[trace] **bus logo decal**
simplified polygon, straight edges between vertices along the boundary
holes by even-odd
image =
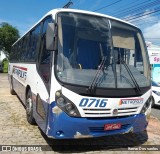
[[[23,67],[15,66],[13,66],[13,74],[15,74],[19,77],[25,80],[26,80],[27,74],[27,68]]]
[[[112,115],[117,115],[118,113],[118,109],[113,109],[112,113],[114,114]]]
[[[131,105],[136,105],[143,104],[143,98],[138,98],[140,99],[122,99],[119,101],[119,105],[124,105],[122,104],[128,105],[133,104]]]

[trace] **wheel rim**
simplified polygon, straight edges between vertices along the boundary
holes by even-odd
[[[31,98],[29,98],[27,99],[26,108],[26,112],[29,117],[31,116],[32,110],[32,102]]]

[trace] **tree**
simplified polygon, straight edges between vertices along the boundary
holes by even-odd
[[[12,44],[20,37],[18,29],[7,23],[2,22],[4,23],[0,24],[0,50],[4,50],[8,55],[10,53]]]
[[[9,62],[7,58],[5,58],[4,60],[3,58],[2,64],[2,68],[4,73],[7,73],[8,71],[8,64]]]

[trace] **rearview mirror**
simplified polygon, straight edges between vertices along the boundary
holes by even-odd
[[[46,32],[46,50],[56,50],[57,48],[57,44],[56,46],[57,42],[56,39],[57,41],[56,34],[57,32],[56,31],[55,24],[53,23],[48,23],[47,29]]]

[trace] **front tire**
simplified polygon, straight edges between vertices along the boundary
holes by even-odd
[[[26,100],[26,114],[27,120],[29,124],[34,125],[36,123],[34,118],[33,115],[33,108],[32,95],[30,88],[27,93]]]
[[[151,100],[151,107],[154,107],[155,105],[155,101],[152,95]]]

